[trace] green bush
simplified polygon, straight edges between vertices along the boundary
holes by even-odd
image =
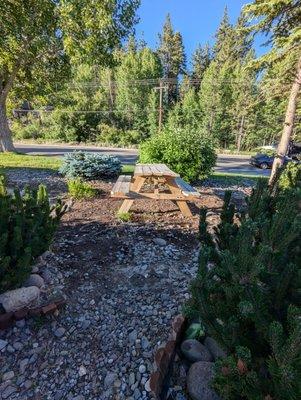
[[[132,216],[131,213],[127,212],[122,212],[124,213],[118,212],[117,215],[118,219],[124,222],[128,222],[131,221]]]
[[[67,183],[68,187],[68,191],[71,197],[78,199],[92,198],[96,196],[98,191],[89,184],[85,182],[80,179],[72,179],[74,180],[69,180]]]
[[[14,136],[17,139],[38,139],[43,137],[43,127],[39,121],[37,120],[32,120],[31,122],[25,125],[17,121],[13,121],[11,128]]]
[[[139,144],[143,139],[142,134],[137,130],[125,130],[119,129],[114,126],[107,125],[102,123],[98,127],[99,132],[97,136],[96,135],[96,140],[101,143],[124,146],[135,145]]]
[[[301,187],[301,164],[293,162],[289,162],[282,172],[279,179],[279,184],[282,189],[286,189],[293,188]]]
[[[103,123],[98,126],[98,130],[99,132],[96,137],[96,140],[101,143],[110,144],[116,145],[119,144],[121,133],[120,129],[119,131],[115,126],[112,126],[108,125]]]
[[[81,151],[75,151],[71,153],[68,153],[64,156],[62,165],[58,171],[69,178],[81,178],[85,180],[91,180],[95,179],[111,177],[116,176],[121,172],[121,164],[118,158],[112,156],[106,155],[99,153],[92,153]]]
[[[187,128],[177,128],[172,131],[167,129],[163,132],[153,136],[140,146],[140,157],[139,161],[142,163],[165,163],[173,170],[181,175],[181,177],[189,182],[193,181],[199,178],[202,179],[207,177],[211,172],[216,160],[216,155],[213,147],[209,140],[203,137],[198,133]]]
[[[301,249],[300,245],[301,219],[300,207],[301,195],[300,189],[280,190],[279,187],[268,188],[264,181],[260,181],[247,202],[247,212],[239,215],[231,202],[231,193],[226,194],[220,223],[214,232],[208,230],[206,219],[206,210],[201,211],[199,236],[201,243],[198,274],[191,287],[191,298],[186,308],[187,315],[199,318],[203,323],[207,334],[213,337],[228,352],[228,357],[216,362],[216,374],[212,385],[224,400],[255,399],[295,400],[301,397],[301,361],[300,357],[301,345],[301,325],[300,300],[301,278],[300,263]]]
[[[52,240],[60,219],[65,209],[65,208],[59,200],[54,206],[50,206],[46,188],[40,184],[38,190],[32,190],[27,187],[23,195],[21,195],[19,190],[15,190],[14,195],[8,194],[6,188],[3,176],[0,180],[0,292],[15,288],[22,284],[31,272],[31,266],[35,258],[47,250]]]

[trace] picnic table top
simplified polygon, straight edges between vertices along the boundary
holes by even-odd
[[[170,169],[164,164],[136,164],[134,172],[134,176],[162,176],[179,177],[180,175],[174,172]]]

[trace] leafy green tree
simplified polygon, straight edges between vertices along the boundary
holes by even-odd
[[[250,52],[239,62],[237,62],[233,72],[232,91],[233,104],[231,108],[232,130],[235,134],[235,144],[237,151],[240,151],[242,147],[246,147],[245,144],[248,143],[248,136],[254,129],[254,119],[258,110],[256,107],[257,103],[258,90],[257,85],[257,74],[255,70],[249,66],[254,57],[254,53],[252,49]]]
[[[119,113],[123,128],[128,129],[134,129],[140,131],[143,137],[149,133],[148,121],[149,112],[153,113],[154,102],[154,96],[152,93],[152,86],[147,84],[147,79],[158,79],[162,74],[161,65],[158,57],[148,46],[141,49],[131,50],[125,53],[121,59],[120,65],[116,69],[116,79],[117,89],[115,102],[118,116],[118,111]]]
[[[26,2],[19,0],[0,2],[0,151],[10,151],[14,149],[6,114],[7,98],[13,88],[31,81],[46,81],[51,86],[53,82],[62,81],[62,76],[57,72],[61,70],[61,65],[66,63],[83,61],[102,64],[109,63],[112,59],[112,51],[130,31],[135,21],[135,12],[139,4],[139,0],[122,1],[110,0],[104,2],[100,0],[93,1],[84,0],[79,4],[77,0],[62,1],[46,0],[30,0]],[[49,72],[53,72],[50,79]]]

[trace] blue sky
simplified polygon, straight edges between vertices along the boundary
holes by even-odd
[[[167,13],[170,13],[174,29],[180,31],[183,36],[186,53],[189,61],[189,57],[196,47],[198,43],[205,44],[207,41],[212,44],[214,34],[219,24],[223,14],[225,6],[227,6],[231,22],[234,23],[239,15],[242,6],[251,1],[231,0],[141,0],[141,5],[138,13],[140,21],[136,28],[137,38],[143,38],[151,48],[155,48],[158,42],[158,34],[161,30]],[[264,42],[264,38],[258,37],[255,43],[255,47],[257,54],[262,54],[267,50],[259,45]]]

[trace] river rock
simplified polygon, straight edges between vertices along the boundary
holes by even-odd
[[[214,339],[210,337],[206,337],[204,341],[204,344],[211,354],[214,360],[216,360],[220,358],[224,358],[226,357],[226,353],[225,352]]]
[[[214,368],[213,370],[214,363],[200,361],[195,363],[190,367],[187,378],[187,389],[189,394],[193,400],[220,400],[220,398],[210,386],[210,383],[214,376]]]
[[[8,312],[15,311],[34,304],[38,301],[40,293],[40,289],[34,285],[29,287],[24,287],[6,292],[0,295],[0,302],[7,313]]]
[[[159,238],[154,238],[153,241],[154,243],[160,246],[166,246],[167,243],[165,239]]]
[[[182,342],[181,346],[181,350],[183,354],[188,360],[192,362],[203,361],[208,361],[206,362],[212,361],[212,357],[210,352],[209,351],[205,346],[195,339],[187,339]]]
[[[40,288],[44,287],[45,283],[43,278],[39,275],[35,273],[33,275],[32,273],[26,281],[25,281],[24,285],[25,287],[36,286],[39,288]]]

